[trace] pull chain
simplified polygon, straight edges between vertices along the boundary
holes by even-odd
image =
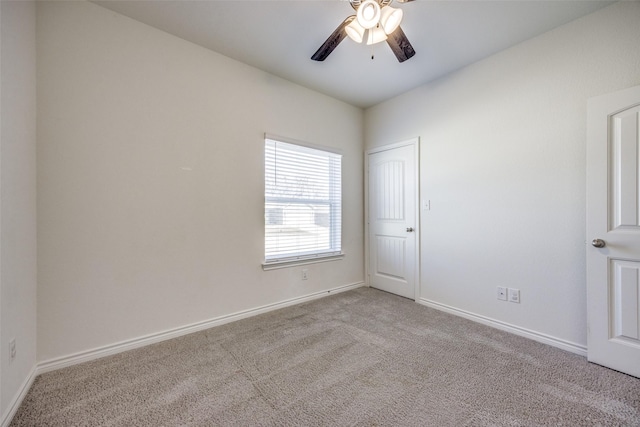
[[[374,46],[378,43],[374,43],[373,34],[374,29],[373,28],[369,30],[368,31],[368,36],[370,44],[371,54],[371,60],[374,60],[375,57],[374,52]],[[380,23],[378,22],[375,27],[376,30],[380,30]]]

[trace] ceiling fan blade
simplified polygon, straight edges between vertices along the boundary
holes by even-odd
[[[351,15],[345,19],[331,35],[327,39],[322,45],[314,54],[310,59],[317,61],[324,61],[329,55],[347,35],[345,28],[348,25],[355,19],[356,15]]]
[[[397,58],[399,62],[403,62],[409,59],[415,55],[415,51],[405,34],[399,26],[395,31],[388,36],[387,41],[388,44]]]
[[[407,3],[415,0],[396,0],[400,3]]]

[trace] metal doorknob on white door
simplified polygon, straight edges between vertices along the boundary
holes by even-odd
[[[604,241],[600,239],[593,239],[592,244],[593,246],[597,248],[601,248],[605,247],[606,244],[605,241]]]
[[[412,232],[415,230],[411,227],[407,227],[406,230],[408,232]]]

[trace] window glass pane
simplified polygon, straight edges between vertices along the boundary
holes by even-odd
[[[341,252],[341,156],[330,152],[278,141],[265,139],[265,257],[267,261],[283,260],[336,254]]]

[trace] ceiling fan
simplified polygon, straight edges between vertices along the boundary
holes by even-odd
[[[346,36],[358,43],[365,41],[369,46],[386,40],[399,62],[403,62],[415,55],[415,51],[400,26],[403,14],[402,9],[392,8],[389,4],[394,0],[349,0],[356,13],[346,18],[314,54],[310,59],[323,62]],[[397,0],[402,3],[408,2],[413,0]]]

